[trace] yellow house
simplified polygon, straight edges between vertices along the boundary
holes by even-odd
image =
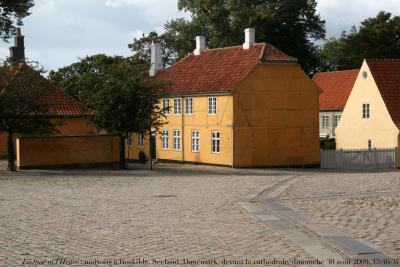
[[[92,111],[79,101],[64,91],[53,84],[44,77],[38,73],[38,79],[42,79],[44,85],[49,92],[44,99],[40,99],[39,101],[43,101],[47,103],[49,107],[49,115],[54,123],[57,123],[57,129],[60,135],[73,135],[92,134],[96,132],[95,125],[90,122],[86,117],[91,115]],[[11,59],[15,62],[23,62],[25,58],[24,36],[21,35],[21,29],[17,27],[17,33],[15,37],[15,46],[10,48],[11,54]],[[6,133],[0,133],[0,158],[7,156],[7,139],[8,137]],[[24,63],[19,64],[20,71],[24,71],[31,67]]]
[[[338,149],[356,149],[379,148],[394,148],[399,146],[400,113],[400,60],[365,60],[362,66],[343,112],[342,117],[336,131],[336,140]]]
[[[149,75],[161,80],[171,81],[167,90],[168,98],[162,99],[160,105],[171,108],[166,114],[167,122],[156,139],[156,158],[161,161],[169,161],[223,165],[235,167],[298,166],[309,165],[318,165],[320,161],[319,148],[318,99],[320,90],[304,72],[295,59],[285,54],[268,43],[255,43],[255,29],[245,29],[245,43],[241,46],[237,46],[213,49],[206,49],[204,36],[196,36],[196,50],[172,66],[167,69],[162,69],[160,45],[152,45],[152,64]],[[141,140],[135,135],[131,152],[134,158],[138,152],[137,143]],[[141,148],[148,154],[148,144]]]

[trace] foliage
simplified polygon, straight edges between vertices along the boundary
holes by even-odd
[[[99,130],[105,130],[110,134],[120,137],[120,168],[125,168],[125,141],[130,132],[143,133],[149,133],[150,129],[157,130],[163,124],[162,120],[163,116],[162,111],[158,104],[161,91],[155,91],[164,86],[160,83],[156,83],[144,80],[143,74],[145,66],[141,60],[136,58],[111,57],[103,55],[95,55],[82,59],[78,62],[63,68],[56,72],[50,72],[50,79],[57,83],[71,94],[79,99],[95,110],[95,114],[92,119]]]
[[[336,142],[335,138],[331,138],[327,137],[327,138],[320,139],[320,148],[326,150],[335,150],[336,148]]]
[[[306,70],[312,70],[318,62],[316,55],[317,49],[312,40],[324,39],[325,35],[325,23],[316,12],[317,0],[250,0],[246,1],[234,0],[178,0],[178,6],[179,10],[191,13],[191,20],[181,19],[171,20],[165,24],[165,33],[161,35],[152,32],[148,35],[134,40],[130,47],[138,58],[148,60],[150,56],[148,47],[152,42],[157,41],[161,43],[164,51],[164,64],[170,64],[184,57],[194,49],[194,38],[198,35],[206,36],[208,47],[213,48],[243,44],[245,28],[252,27],[256,28],[256,39],[261,42],[269,42],[288,54],[297,58]]]
[[[8,169],[15,172],[15,153],[12,141],[15,134],[28,136],[49,134],[55,131],[54,126],[48,115],[49,108],[48,104],[44,99],[49,93],[48,87],[48,82],[41,76],[39,72],[25,64],[13,65],[5,63],[0,66],[1,87],[0,88],[0,132],[6,132],[8,135],[8,152],[9,162]]]
[[[400,16],[393,16],[388,12],[381,11],[376,17],[369,18],[361,22],[359,29],[353,27],[349,33],[344,32],[340,38],[332,38],[327,42],[321,51],[321,65],[323,70],[359,69],[364,59],[391,59],[400,58]]]
[[[30,15],[29,10],[34,4],[34,0],[0,0],[0,38],[6,40],[10,38],[15,31],[17,25],[22,25],[22,19],[27,16]]]

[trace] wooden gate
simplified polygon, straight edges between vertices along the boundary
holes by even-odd
[[[368,149],[346,150],[321,150],[321,168],[328,169],[382,169],[397,168],[397,148],[385,148],[383,149]]]

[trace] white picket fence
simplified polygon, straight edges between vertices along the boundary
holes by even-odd
[[[386,148],[382,149],[368,149],[346,150],[321,150],[321,168],[326,169],[383,169],[396,168],[397,164],[397,148]]]

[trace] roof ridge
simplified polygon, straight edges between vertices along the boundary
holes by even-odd
[[[318,72],[313,75],[315,76],[319,74],[333,73],[344,72],[359,71],[361,70],[359,69],[352,69],[350,70],[342,70],[330,71]]]
[[[248,49],[244,49],[242,45],[233,45],[231,46],[222,47],[212,48],[207,48],[207,49],[203,51],[205,52],[215,50],[222,50],[226,49],[239,48],[239,47],[243,49],[244,50],[250,50]],[[264,45],[268,43],[263,42],[265,43],[255,43],[252,45]],[[189,53],[191,54],[194,52]]]
[[[400,61],[400,59],[364,59],[367,61]]]

